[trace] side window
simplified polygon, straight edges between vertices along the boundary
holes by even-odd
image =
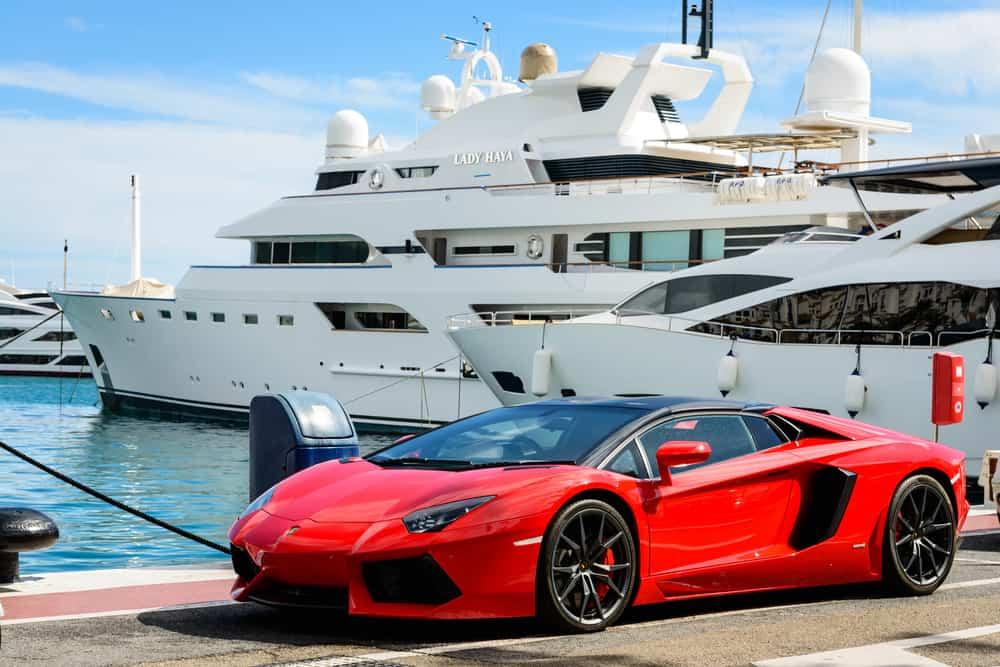
[[[756,452],[753,438],[742,417],[737,415],[700,415],[674,419],[654,427],[639,437],[651,466],[656,460],[656,451],[664,443],[670,441],[699,441],[708,443],[712,450],[711,458],[705,463],[677,469],[677,473],[716,463]]]
[[[764,417],[744,416],[743,418],[754,439],[757,450],[764,450],[784,444],[787,440],[783,435],[776,431]]]
[[[606,469],[618,473],[639,479],[646,478],[645,467],[642,461],[635,442],[632,442],[614,457],[611,462],[607,465]]]

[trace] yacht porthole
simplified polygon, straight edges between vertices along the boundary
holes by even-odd
[[[528,237],[526,250],[526,254],[529,259],[536,260],[542,257],[544,250],[544,242],[541,236],[537,234],[533,234]]]
[[[381,188],[384,183],[384,173],[381,167],[376,167],[371,171],[369,185],[370,189],[377,190]]]

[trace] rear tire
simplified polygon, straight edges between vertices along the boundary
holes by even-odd
[[[895,492],[887,518],[883,548],[883,582],[894,592],[906,595],[927,595],[934,592],[944,581],[950,572],[957,548],[957,537],[955,513],[949,494],[937,480],[927,475],[915,475],[905,480]]]
[[[637,562],[635,542],[628,524],[619,511],[605,501],[586,499],[568,505],[559,512],[549,526],[542,544],[536,581],[538,615],[561,631],[579,633],[600,631],[619,619],[630,604],[636,584]]]

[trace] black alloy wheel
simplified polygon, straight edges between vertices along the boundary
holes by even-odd
[[[630,604],[636,580],[637,564],[635,542],[627,522],[613,506],[602,501],[589,499],[571,504],[561,511],[549,526],[539,559],[538,586],[538,605],[540,615],[564,631],[579,632],[598,632],[616,621]]]
[[[950,496],[938,481],[928,475],[916,475],[905,480],[896,491],[888,514],[883,563],[883,579],[899,593],[915,595],[928,595],[940,586],[949,574],[956,552],[956,519]]]

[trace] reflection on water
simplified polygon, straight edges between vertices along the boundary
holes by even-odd
[[[225,544],[228,527],[247,502],[248,454],[246,428],[230,424],[131,417],[106,413],[100,409],[95,385],[88,377],[81,380],[44,378],[0,377],[0,439],[46,464],[129,505],[215,541]],[[58,523],[62,536],[54,548],[22,556],[22,573],[132,566],[163,566],[225,560],[224,555],[163,530],[101,502],[53,478],[6,453],[0,452],[0,506],[27,506],[47,513]],[[363,436],[363,451],[386,444],[387,437]]]

